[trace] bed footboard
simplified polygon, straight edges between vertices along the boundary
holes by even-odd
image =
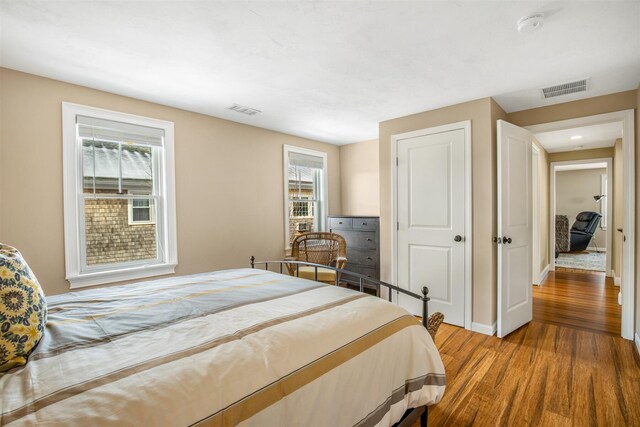
[[[258,265],[264,265],[265,270],[269,270],[269,265],[279,265],[279,273],[283,274],[286,266],[295,265],[296,276],[299,277],[299,270],[300,266],[309,266],[314,268],[315,281],[318,281],[318,269],[331,270],[336,271],[336,285],[339,285],[340,277],[344,275],[358,279],[360,292],[364,292],[364,283],[375,285],[379,290],[382,286],[388,289],[388,301],[393,303],[392,290],[412,297],[422,301],[422,324],[426,329],[428,326],[428,302],[431,298],[428,296],[429,290],[427,286],[422,286],[422,296],[394,285],[379,280],[373,279],[362,274],[335,267],[312,263],[301,261],[256,261],[254,256],[251,256],[250,261],[251,268],[255,268]]]

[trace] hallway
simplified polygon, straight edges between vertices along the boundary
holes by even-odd
[[[612,278],[605,277],[604,273],[562,268],[558,268],[555,272],[550,272],[541,286],[533,286],[533,320],[559,326],[565,326],[592,332],[602,333],[620,336],[621,326],[621,308],[617,301],[619,288],[614,285]]]

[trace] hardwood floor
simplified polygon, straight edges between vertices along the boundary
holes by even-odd
[[[608,335],[534,321],[502,339],[487,336],[449,325],[442,325],[436,339],[447,372],[447,388],[442,401],[429,409],[429,426],[518,426],[523,425],[546,426],[611,426],[640,425],[640,360],[632,342]]]
[[[621,330],[621,309],[617,301],[619,288],[614,285],[612,279],[605,277],[604,273],[581,270],[560,269],[555,272],[551,272],[541,286],[533,286],[533,319],[542,322],[620,336]]]
[[[602,274],[583,274],[571,271],[552,272],[541,287],[534,287],[534,320],[503,339],[487,336],[449,325],[442,325],[436,339],[447,372],[447,388],[442,401],[429,409],[429,426],[518,426],[522,425],[545,426],[613,426],[640,425],[640,360],[633,342],[620,338],[620,309],[617,303],[617,288]]]

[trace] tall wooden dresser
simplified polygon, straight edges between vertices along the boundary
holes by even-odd
[[[328,216],[329,230],[344,237],[346,241],[347,251],[347,263],[346,270],[357,272],[373,279],[379,280],[380,276],[379,224],[379,217],[365,216]],[[358,284],[358,280],[353,278],[344,277],[343,281],[347,282],[351,288]],[[367,286],[365,283],[368,293],[379,294],[377,289],[374,285]]]

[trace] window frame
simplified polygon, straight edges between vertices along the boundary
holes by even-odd
[[[284,209],[284,224],[285,252],[291,249],[289,229],[289,204],[291,200],[289,197],[289,182],[288,178],[289,160],[289,153],[299,153],[322,158],[323,163],[322,176],[319,185],[318,198],[309,201],[315,201],[316,205],[316,213],[318,221],[318,231],[322,231],[326,230],[327,218],[329,210],[328,189],[328,168],[327,153],[315,150],[289,145],[283,145],[283,181],[284,185],[283,189]],[[300,202],[305,200],[296,200]]]
[[[63,148],[64,227],[66,280],[69,281],[71,289],[143,278],[174,273],[178,262],[177,253],[174,150],[174,126],[172,122],[87,106],[62,102]],[[79,115],[155,128],[164,130],[164,136],[160,158],[157,163],[159,186],[155,199],[154,219],[160,228],[157,233],[158,247],[164,249],[163,257],[158,254],[158,259],[94,266],[87,266],[85,253],[86,247],[82,244],[85,232],[84,219],[83,176],[83,154],[82,139],[78,137],[76,119]]]
[[[138,206],[134,206],[134,201],[137,199],[130,199],[128,202],[128,224],[132,226],[139,225],[151,225],[156,224],[155,203],[151,203],[151,198],[142,198],[141,200],[149,200],[149,206],[143,207]],[[135,220],[133,213],[134,209],[145,209],[149,209],[149,220]]]

